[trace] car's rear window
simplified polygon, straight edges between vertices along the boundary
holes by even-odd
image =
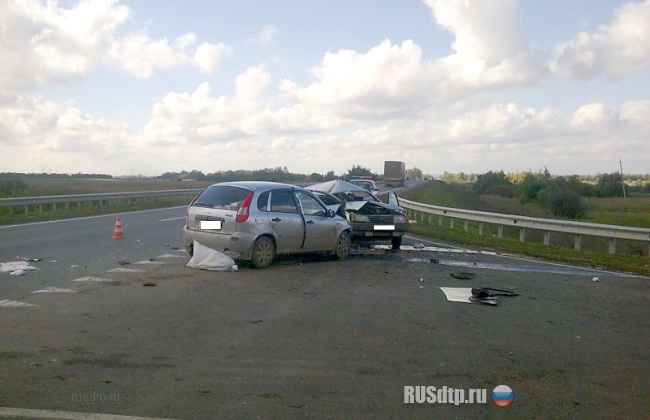
[[[217,209],[237,211],[250,191],[246,189],[230,186],[211,186],[202,192],[197,198],[193,204],[194,206],[215,208]]]

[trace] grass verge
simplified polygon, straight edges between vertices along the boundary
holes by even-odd
[[[441,225],[435,215],[430,223],[427,215],[422,221],[418,213],[417,222],[411,225],[411,232],[442,241],[483,248],[494,251],[525,255],[555,262],[562,262],[586,267],[620,271],[650,276],[650,259],[647,255],[648,249],[647,243],[624,241],[617,241],[617,254],[609,254],[606,238],[584,237],[581,251],[573,250],[573,235],[553,234],[550,246],[544,246],[541,232],[526,230],[526,242],[519,242],[519,229],[506,227],[502,238],[497,237],[497,226],[484,225],[483,234],[479,235],[477,223],[468,223],[466,232],[465,222],[456,220],[452,227],[449,218],[444,218]],[[548,217],[542,210],[529,205],[523,206],[513,201],[505,202],[501,200],[485,200],[473,194],[466,186],[441,182],[432,182],[406,191],[401,195],[407,199],[433,205],[501,213],[516,214],[535,217]],[[628,206],[635,206],[628,199]],[[606,210],[599,210],[608,217]]]

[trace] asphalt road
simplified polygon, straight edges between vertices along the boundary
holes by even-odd
[[[163,418],[281,418],[290,417],[376,418],[451,417],[508,418],[615,417],[647,418],[650,414],[648,345],[649,279],[557,265],[451,247],[421,248],[419,244],[433,245],[415,238],[404,243],[418,246],[397,252],[360,248],[347,261],[333,261],[319,255],[284,259],[263,271],[244,266],[238,272],[220,273],[189,269],[181,238],[184,207],[121,214],[125,239],[112,241],[115,215],[0,228],[0,262],[42,258],[29,264],[38,269],[16,277],[0,273],[0,417],[112,419],[109,415]],[[405,386],[451,387],[468,397],[470,389],[487,390],[483,403],[404,403]],[[499,307],[446,301],[440,287],[487,286],[517,290],[521,296],[501,299]],[[509,385],[516,395],[509,407],[496,407],[490,394],[497,385]],[[476,277],[468,281],[449,276],[456,271],[471,271]]]

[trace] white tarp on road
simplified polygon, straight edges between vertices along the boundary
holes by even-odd
[[[235,271],[238,269],[233,259],[226,255],[217,251],[202,245],[198,242],[194,240],[193,251],[193,256],[187,264],[188,267],[207,270],[218,271]]]

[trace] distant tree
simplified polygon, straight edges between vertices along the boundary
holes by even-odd
[[[597,195],[601,197],[614,197],[623,195],[623,181],[622,177],[620,173],[612,173],[610,174],[603,174],[599,176],[596,185]]]
[[[419,179],[423,177],[423,173],[422,172],[419,168],[415,167],[406,170],[406,176],[412,179]]]
[[[376,179],[377,175],[372,173],[369,169],[362,167],[359,165],[353,165],[353,166],[348,172],[346,176],[348,179],[353,176],[370,176],[374,178],[372,179]]]
[[[486,193],[488,189],[492,188],[496,186],[511,186],[512,184],[507,178],[503,171],[496,172],[490,171],[482,175],[479,175],[475,183],[474,184],[473,189],[477,194],[481,194]]]

